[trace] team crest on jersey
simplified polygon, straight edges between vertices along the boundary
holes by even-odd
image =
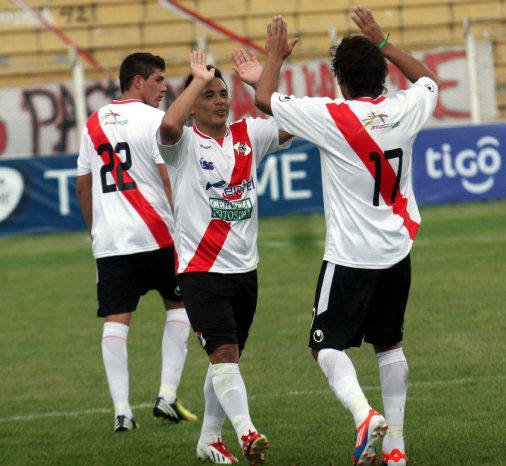
[[[237,155],[247,156],[251,153],[252,149],[251,148],[246,141],[241,141],[239,142],[238,142],[233,146],[235,151],[239,154]]]

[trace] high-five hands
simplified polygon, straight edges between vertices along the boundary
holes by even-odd
[[[280,15],[276,15],[267,25],[266,50],[266,54],[268,58],[279,59],[283,60],[290,55],[299,39],[298,38],[292,39],[289,43],[287,37],[287,25]]]
[[[243,48],[239,49],[233,49],[232,54],[235,64],[233,69],[238,77],[244,82],[254,87],[256,86],[262,72],[262,65],[258,61],[254,53],[251,50],[249,55]]]
[[[206,56],[204,52],[199,50],[197,51],[192,51],[190,54],[190,70],[192,75],[195,80],[201,80],[207,83],[211,81],[214,77],[215,73],[215,68],[207,69],[206,60]]]

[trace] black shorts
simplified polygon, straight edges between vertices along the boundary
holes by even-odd
[[[216,348],[224,344],[237,344],[240,350],[244,349],[256,310],[258,291],[257,270],[244,273],[230,274],[203,272],[182,273],[178,275],[179,283],[185,299],[185,305],[190,322],[202,346],[209,356]]]
[[[109,315],[135,311],[141,296],[146,294],[150,290],[157,290],[164,299],[178,302],[182,302],[182,297],[175,274],[175,264],[174,247],[170,246],[162,249],[128,255],[106,257],[97,259],[97,271],[98,317],[105,317]]]
[[[374,345],[383,346],[395,345],[402,340],[404,316],[407,303],[411,279],[411,267],[409,253],[402,261],[388,269],[361,269],[346,267],[324,261],[319,276],[313,311],[313,320],[310,333],[309,346],[314,349],[331,348],[342,350],[351,347],[360,347],[363,340]]]

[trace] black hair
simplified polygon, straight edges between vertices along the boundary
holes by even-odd
[[[226,88],[228,89],[227,85],[224,79],[220,70],[213,65],[209,64],[207,65],[206,66],[207,70],[213,69],[214,68],[215,69],[215,73],[214,77],[217,78],[221,79],[225,85]],[[189,86],[193,79],[193,75],[190,73],[187,77],[187,78],[184,84],[184,89],[185,89]]]
[[[136,75],[140,75],[146,81],[154,71],[158,69],[165,72],[165,60],[159,56],[152,55],[151,53],[138,52],[129,55],[122,62],[119,73],[120,87],[122,93],[130,89],[134,78]]]
[[[377,97],[386,92],[385,81],[388,71],[386,60],[379,48],[365,37],[356,35],[345,37],[338,46],[332,47],[330,51],[331,59],[331,67],[334,74],[339,81],[347,86],[348,91],[353,99],[365,96]]]

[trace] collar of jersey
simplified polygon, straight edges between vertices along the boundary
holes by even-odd
[[[365,102],[368,102],[376,105],[384,101],[386,98],[385,96],[381,96],[374,99],[373,99],[370,97],[363,97],[355,99],[354,100]]]
[[[215,138],[208,136],[203,133],[194,125],[193,128],[194,132],[201,137],[205,139],[211,139],[216,140]],[[225,135],[223,138],[223,139],[227,137],[229,134],[229,128],[227,124],[227,130]],[[219,139],[221,139],[220,137]]]
[[[141,100],[137,99],[129,99],[127,100],[113,100],[112,102],[115,104],[124,104],[136,102],[143,103]]]

